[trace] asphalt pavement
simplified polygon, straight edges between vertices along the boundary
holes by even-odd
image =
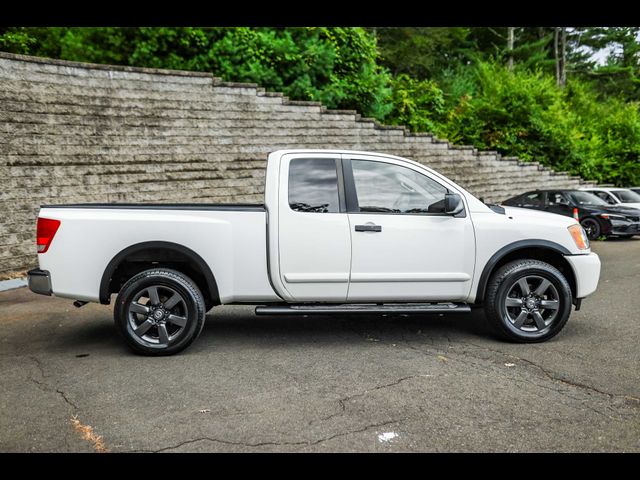
[[[451,451],[640,452],[640,237],[632,240],[610,240],[591,244],[604,263],[598,292],[586,299],[561,333],[547,343],[527,345],[505,343],[491,337],[484,325],[482,311],[444,316],[256,317],[251,307],[218,307],[209,313],[202,336],[186,351],[175,357],[150,358],[134,355],[127,350],[113,327],[111,307],[92,304],[76,309],[70,300],[38,296],[23,287],[0,294],[0,452],[84,452],[275,451],[314,452],[357,451],[376,452],[407,451],[446,452]]]

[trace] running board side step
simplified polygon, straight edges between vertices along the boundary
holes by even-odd
[[[295,304],[265,305],[257,306],[255,310],[256,315],[301,315],[314,314],[377,313],[405,314],[416,313],[467,313],[471,311],[469,304],[441,303],[391,303],[389,304]]]

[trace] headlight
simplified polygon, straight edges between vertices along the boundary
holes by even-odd
[[[600,214],[599,216],[604,219],[616,220],[621,221],[629,221],[625,216],[612,214]]]
[[[604,219],[608,219],[613,224],[611,225],[618,226],[627,224],[631,221],[628,218],[622,215],[608,214],[600,214],[599,216]]]
[[[586,232],[580,224],[575,224],[568,227],[568,230],[572,237],[576,245],[579,250],[584,250],[589,249],[589,241]]]

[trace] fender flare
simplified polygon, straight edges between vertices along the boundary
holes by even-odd
[[[514,251],[527,248],[539,248],[552,251],[562,255],[571,255],[571,253],[566,247],[554,242],[542,239],[533,239],[529,240],[522,240],[511,243],[498,250],[487,262],[482,270],[476,291],[475,303],[481,302],[485,295],[487,285],[491,274],[496,266],[505,256]]]
[[[107,265],[103,273],[100,284],[99,295],[100,304],[110,304],[109,286],[112,276],[118,267],[127,256],[142,251],[154,248],[160,248],[175,251],[185,256],[195,263],[202,272],[206,281],[209,295],[215,304],[220,304],[220,298],[217,283],[211,269],[201,256],[189,248],[182,245],[171,242],[159,241],[150,241],[132,245],[124,249],[114,256]]]

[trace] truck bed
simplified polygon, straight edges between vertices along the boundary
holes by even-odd
[[[61,224],[47,253],[39,257],[40,268],[56,273],[50,278],[54,295],[85,301],[101,301],[100,290],[104,274],[110,261],[126,249],[139,245],[151,248],[177,245],[188,249],[198,255],[214,273],[221,302],[226,303],[244,302],[250,300],[271,301],[280,299],[270,286],[267,267],[266,210],[263,204],[151,203],[88,203],[80,204],[42,205],[39,217],[61,220]]]

